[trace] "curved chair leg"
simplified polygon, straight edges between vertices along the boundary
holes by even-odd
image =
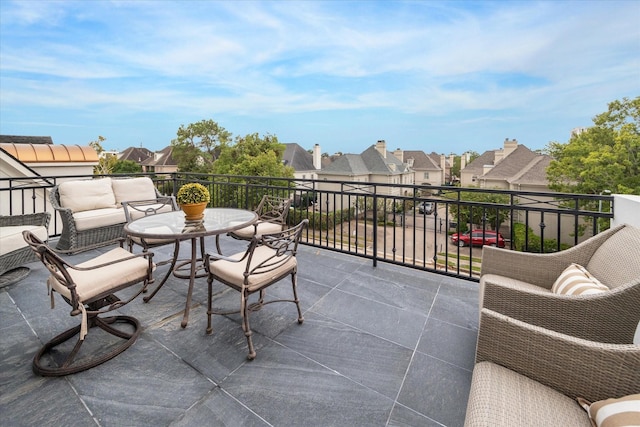
[[[88,319],[90,329],[94,327],[98,327],[108,333],[123,339],[124,341],[108,352],[94,357],[86,357],[76,363],[74,361],[84,341],[79,339],[80,325],[70,329],[60,334],[44,345],[34,357],[32,365],[33,372],[38,375],[45,376],[63,376],[83,371],[99,365],[113,358],[127,349],[136,341],[141,331],[139,320],[130,316],[119,315],[105,318],[99,318],[96,316]],[[78,334],[78,340],[73,348],[58,367],[44,366],[40,359],[47,354],[54,352],[56,347],[72,338]],[[130,333],[111,327],[116,323],[125,323],[133,326],[134,331]],[[88,333],[85,340],[92,335]]]
[[[249,352],[247,356],[247,360],[253,360],[256,356],[256,352],[252,340],[252,332],[250,327],[249,318],[249,312],[253,310],[251,310],[251,305],[248,304],[248,296],[241,292],[241,305],[242,327],[245,335],[247,339],[248,348]],[[261,294],[262,297],[262,291]]]
[[[174,251],[169,269],[162,280],[158,285],[152,292],[153,293],[142,298],[145,303],[150,301],[163,286],[173,272],[176,264],[178,260],[180,245],[179,241],[175,241]]]

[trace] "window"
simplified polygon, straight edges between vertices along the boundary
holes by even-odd
[[[429,172],[424,172],[423,175],[423,179],[429,179]]]

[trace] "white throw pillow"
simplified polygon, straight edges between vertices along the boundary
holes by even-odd
[[[79,212],[104,208],[112,208],[116,207],[115,199],[112,188],[110,178],[105,178],[101,179],[97,179],[77,181],[65,181],[58,186],[60,206],[71,209],[74,212]]]
[[[157,197],[154,185],[151,179],[147,177],[137,177],[139,178],[125,179],[116,179],[112,180],[112,187],[117,207],[122,207],[121,202],[126,201],[145,200],[156,199]]]
[[[577,264],[573,263],[563,271],[552,286],[552,290],[554,293],[567,295],[586,295],[600,293],[609,290],[606,286],[602,284],[599,280],[594,277],[583,267]]]

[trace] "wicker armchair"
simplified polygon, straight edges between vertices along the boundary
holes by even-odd
[[[1,232],[3,242],[5,238],[13,238],[9,234],[19,239],[20,243],[17,248],[9,251],[0,255],[0,275],[5,273],[26,263],[37,261],[37,258],[23,239],[22,235],[22,231],[26,229],[34,230],[39,228],[45,234],[49,233],[47,229],[51,218],[51,214],[47,212],[40,213],[8,216],[0,216],[0,227],[5,227],[4,230],[11,230],[5,237],[5,232]],[[12,244],[2,242],[3,251]]]
[[[567,250],[551,254],[537,254],[517,252],[490,247],[484,247],[480,285],[480,308],[486,308],[524,322],[564,334],[593,341],[616,344],[631,343],[640,320],[640,229],[627,225],[622,225],[601,233]],[[561,295],[550,291],[557,277],[572,263],[580,264],[610,289],[605,292],[589,295]]]
[[[566,426],[591,426],[587,414],[574,400],[581,397],[591,402],[633,394],[640,393],[640,347],[627,342],[618,344],[602,343],[595,339],[583,339],[560,333],[523,322],[484,308],[481,312],[476,358],[466,417],[465,426],[559,425]]]

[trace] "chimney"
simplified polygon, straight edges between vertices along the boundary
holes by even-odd
[[[316,170],[320,170],[321,168],[321,151],[320,146],[319,144],[315,144],[313,150],[313,165]]]
[[[376,150],[386,159],[386,152],[387,154],[386,147],[386,141],[384,140],[378,140],[375,145]]]
[[[442,183],[446,183],[446,159],[444,155],[445,154],[441,154],[440,159],[440,163],[442,179]]]
[[[455,162],[455,156],[452,152],[449,156],[449,164],[450,168],[454,166]]]
[[[395,150],[394,153],[393,153],[396,158],[403,163],[404,163],[403,155],[403,151],[399,148]]]
[[[460,170],[462,171],[466,166],[466,153],[462,153],[464,154],[461,156]]]
[[[510,154],[517,149],[518,143],[516,139],[512,139],[510,142],[506,137],[504,144],[504,157],[506,157]]]

